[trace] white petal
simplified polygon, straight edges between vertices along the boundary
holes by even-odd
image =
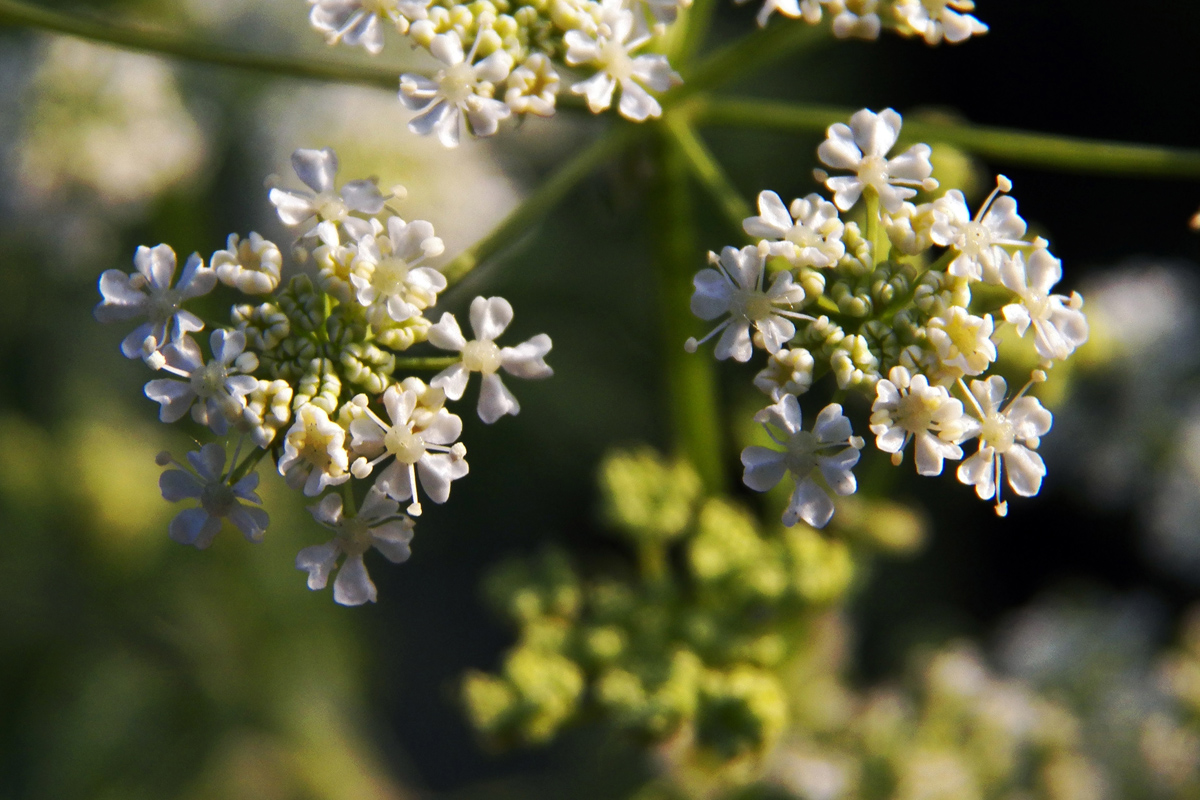
[[[449,400],[458,400],[462,397],[468,383],[470,372],[461,361],[443,370],[430,381],[430,386],[441,389]]]
[[[170,523],[168,531],[171,539],[182,544],[194,546],[198,549],[205,549],[211,545],[213,540],[221,528],[221,519],[211,516],[201,508],[189,508],[178,513]]]
[[[334,567],[340,551],[334,540],[323,544],[310,546],[303,549],[297,554],[295,565],[297,569],[309,572],[307,584],[311,590],[320,590],[325,588],[330,573]]]
[[[858,462],[860,454],[858,449],[851,447],[847,447],[831,456],[818,457],[818,465],[823,475],[834,492],[840,495],[848,495],[854,493],[857,488],[856,478],[851,471],[852,467]]]
[[[505,414],[516,415],[520,409],[519,403],[503,383],[499,375],[495,373],[483,375],[482,384],[477,410],[481,420],[488,424],[493,423]]]
[[[764,492],[769,490],[778,484],[786,472],[785,454],[769,448],[758,446],[749,446],[742,451],[741,460],[744,467],[743,480],[744,484],[755,491]]]
[[[1019,444],[1013,444],[1004,455],[1004,468],[1007,472],[1009,484],[1018,495],[1029,497],[1036,495],[1040,489],[1041,483],[1046,471],[1045,464],[1038,454]]]
[[[160,477],[159,485],[163,498],[170,502],[177,502],[186,498],[199,498],[202,494],[204,487],[193,475],[185,471],[177,469],[166,470]]]
[[[334,582],[333,592],[334,600],[341,605],[352,606],[362,605],[367,602],[375,602],[377,595],[375,586],[370,579],[365,567],[362,554],[347,555]]]
[[[790,528],[801,520],[816,528],[824,527],[832,517],[834,510],[834,504],[827,494],[810,477],[798,482],[783,515],[783,523]]]
[[[252,542],[261,541],[269,524],[269,515],[264,509],[244,506],[239,504],[228,515],[229,520],[242,532],[246,539]]]
[[[476,340],[493,341],[501,335],[511,322],[513,317],[513,310],[508,301],[501,297],[485,298],[476,296],[470,307],[470,321]]]
[[[503,369],[510,374],[526,379],[543,379],[553,376],[553,369],[545,363],[544,358],[551,350],[552,344],[550,337],[546,334],[538,334],[518,346],[502,348],[499,355]]]
[[[446,350],[461,352],[466,345],[466,341],[453,314],[446,312],[442,316],[438,323],[430,327],[428,334],[428,341],[436,347]]]

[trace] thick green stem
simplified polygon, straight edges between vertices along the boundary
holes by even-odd
[[[1200,151],[1159,146],[1101,141],[989,127],[951,121],[930,121],[910,117],[904,121],[904,138],[952,145],[977,155],[1011,163],[1035,165],[1067,171],[1173,178],[1200,178]],[[772,101],[710,97],[694,102],[693,114],[698,123],[795,132],[822,132],[835,122],[844,122],[854,113],[854,109],[807,105]]]
[[[307,58],[300,59],[241,51],[162,33],[116,26],[78,16],[45,9],[12,0],[0,0],[0,24],[21,25],[130,49],[215,65],[264,72],[286,77],[366,85],[397,91],[400,77],[395,69],[359,65],[334,60]]]
[[[672,140],[686,158],[692,173],[710,194],[734,229],[741,232],[744,220],[753,214],[753,210],[733,185],[716,160],[693,129],[680,114],[668,115],[665,126]]]
[[[656,213],[651,222],[655,236],[655,265],[659,280],[659,313],[662,320],[663,351],[668,403],[667,415],[673,425],[676,448],[696,468],[709,492],[718,493],[724,489],[724,470],[721,434],[723,428],[718,407],[714,360],[709,352],[686,353],[683,345],[688,338],[702,333],[698,320],[690,312],[693,276],[704,266],[703,253],[697,243],[687,161],[669,137],[659,142],[658,176],[649,204]]]
[[[247,456],[230,474],[227,481],[231,485],[235,484],[251,472],[268,451],[261,448],[257,448]]]
[[[563,165],[546,180],[495,228],[491,233],[448,263],[441,271],[452,285],[484,261],[496,255],[515,241],[554,206],[579,182],[603,163],[619,153],[639,136],[646,134],[647,127],[623,123],[617,123]]]

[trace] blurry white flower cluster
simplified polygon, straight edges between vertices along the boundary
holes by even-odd
[[[759,215],[744,220],[744,230],[759,244],[709,255],[714,267],[696,274],[691,308],[703,320],[723,320],[705,339],[722,332],[715,349],[716,358],[749,361],[755,348],[767,351],[769,363],[753,382],[775,402],[755,418],[785,434],[769,433],[782,452],[752,445],[742,453],[746,484],[757,491],[768,491],[789,471],[797,486],[783,520],[825,526],[834,506],[812,477],[819,470],[834,493],[846,495],[857,488],[851,472],[863,443],[836,402],[820,412],[813,432],[803,431],[797,399],[830,372],[840,393],[854,389],[872,400],[869,428],[879,448],[900,465],[905,448],[914,441],[916,468],[921,475],[940,475],[945,461],[964,459],[962,444],[978,439],[978,450],[961,462],[956,476],[1004,515],[1003,482],[1021,497],[1038,494],[1046,468],[1036,449],[1054,420],[1037,399],[1026,394],[1056,362],[1065,360],[1089,337],[1080,294],[1053,294],[1063,274],[1043,239],[1028,240],[1005,176],[973,217],[957,189],[918,205],[910,201],[937,188],[928,146],[921,143],[891,157],[903,121],[890,109],[880,112],[858,111],[847,124],[832,125],[817,154],[827,167],[850,175],[818,174],[832,194],[832,202],[815,193],[786,205],[774,191],[759,194]],[[1023,387],[1011,394],[1004,376],[988,374],[999,356],[1000,334],[1007,325],[1018,338],[1030,333],[1039,364]],[[972,289],[983,285],[989,298],[1003,298],[999,321],[973,301]],[[862,201],[866,207],[865,227],[838,217]],[[692,352],[705,340],[689,339],[684,346]]]
[[[178,277],[175,252],[167,245],[137,249],[134,274],[109,269],[101,276],[96,318],[103,322],[142,322],[122,341],[122,353],[170,376],[148,381],[144,393],[161,406],[160,418],[169,424],[187,416],[219,437],[232,436],[238,444],[227,470],[225,447],[211,442],[188,456],[194,471],[165,472],[161,486],[166,499],[200,498],[201,508],[184,510],[170,526],[173,539],[207,548],[226,517],[256,542],[267,526],[266,512],[242,504],[257,503],[255,465],[269,453],[290,486],[312,498],[340,486],[311,509],[319,522],[339,532],[334,541],[302,552],[296,565],[310,573],[309,586],[323,588],[338,556],[347,557],[335,585],[335,600],[352,605],[376,598],[361,556],[372,545],[394,562],[406,559],[414,523],[396,510],[405,501],[409,516],[422,514],[421,494],[436,503],[447,502],[452,482],[468,474],[462,420],[445,405],[463,398],[471,372],[481,374],[478,414],[487,424],[520,411],[519,403],[500,378],[500,371],[525,379],[549,378],[550,337],[543,334],[511,347],[496,343],[513,320],[513,308],[502,298],[475,298],[469,313],[474,339],[467,340],[452,313],[443,313],[436,326],[426,316],[448,281],[432,264],[445,248],[429,221],[400,219],[373,180],[351,181],[338,187],[336,154],[328,150],[297,150],[292,159],[297,176],[309,191],[273,187],[269,196],[281,220],[298,231],[296,255],[317,264],[316,282],[300,273],[280,288],[283,256],[278,246],[253,232],[245,240],[234,234],[208,262],[194,253]],[[235,302],[226,328],[185,308],[220,284],[251,302]],[[425,341],[454,355],[410,358],[405,351]],[[208,358],[191,335],[212,326]],[[410,372],[422,368],[437,372],[428,383]],[[251,451],[239,462],[238,455],[247,443]],[[362,511],[352,511],[365,490]]]

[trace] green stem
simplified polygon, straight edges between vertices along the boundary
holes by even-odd
[[[255,448],[230,474],[228,478],[228,483],[232,485],[236,483],[248,475],[258,464],[268,451],[262,448]]]
[[[679,114],[671,114],[665,121],[665,127],[672,140],[686,158],[692,173],[710,194],[734,229],[741,233],[744,219],[753,215],[753,210],[733,185],[710,152],[691,126]]]
[[[441,270],[450,284],[455,283],[484,261],[498,254],[522,235],[565,196],[576,184],[607,160],[620,152],[638,137],[644,135],[647,127],[623,123],[617,123],[558,169],[483,239],[457,256]]]
[[[0,24],[12,24],[35,28],[120,47],[214,65],[265,72],[286,77],[355,84],[398,90],[398,73],[395,69],[358,65],[346,62],[308,57],[301,59],[240,51],[173,35],[117,26],[71,14],[66,14],[10,0],[0,0]]]
[[[461,356],[434,356],[430,357],[423,357],[397,358],[395,364],[396,369],[425,370],[442,370],[461,361]]]
[[[662,99],[663,108],[667,108],[710,88],[735,80],[790,54],[829,39],[828,32],[823,28],[788,21],[769,25],[743,37],[705,59],[693,70],[684,73],[685,83],[669,91]]]
[[[903,138],[953,145],[976,155],[1017,164],[1037,165],[1067,171],[1172,178],[1200,178],[1200,151],[1160,146],[1103,141],[990,127],[950,121],[938,121],[909,118],[904,121]],[[710,97],[695,103],[694,119],[702,124],[747,127],[788,132],[822,132],[835,122],[844,122],[854,113],[854,109],[758,100]]]
[[[717,0],[695,0],[690,7],[680,12],[680,18],[673,27],[681,29],[670,33],[671,39],[667,54],[672,64],[681,70],[688,67],[706,38],[717,6]]]
[[[714,360],[710,352],[686,353],[684,343],[688,338],[702,333],[698,321],[689,311],[693,277],[704,264],[702,252],[697,242],[686,158],[668,137],[659,142],[658,166],[660,171],[649,206],[657,213],[651,223],[656,236],[654,257],[659,279],[659,313],[661,317],[668,404],[667,415],[673,425],[676,448],[696,469],[710,493],[720,493],[724,488],[724,468]]]
[[[343,499],[343,515],[346,517],[354,517],[357,513],[356,499],[354,494],[353,481],[347,481],[341,485],[341,492]]]

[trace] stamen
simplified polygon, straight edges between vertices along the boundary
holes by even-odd
[[[694,337],[690,337],[684,344],[685,351],[692,353],[696,352],[698,346],[706,342],[730,324],[733,320],[730,318],[722,322],[700,340],[696,340]]]
[[[420,502],[418,501],[416,475],[414,463],[408,466],[408,474],[411,496],[413,501],[407,508],[407,512],[412,516],[420,516],[422,513],[422,508]]]

